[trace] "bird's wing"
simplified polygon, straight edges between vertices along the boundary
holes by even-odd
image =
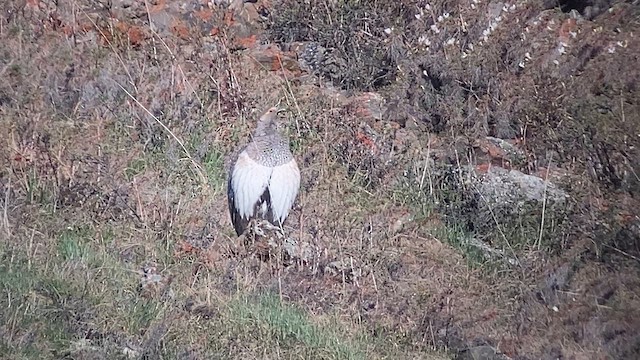
[[[292,159],[290,162],[273,168],[269,184],[269,192],[271,196],[271,203],[274,219],[283,224],[294,202],[300,187],[300,173],[295,159]]]
[[[235,230],[238,236],[242,234],[246,228],[248,224],[248,220],[242,218],[239,214],[235,206],[235,193],[233,189],[232,183],[233,177],[231,173],[228,180],[227,192],[228,198],[228,204],[231,220]]]
[[[268,185],[272,173],[272,169],[259,164],[250,158],[247,153],[243,151],[238,157],[233,167],[230,180],[229,179],[230,190],[233,200],[230,199],[230,207],[233,205],[235,211],[241,218],[248,219],[253,215],[255,205],[260,199]]]

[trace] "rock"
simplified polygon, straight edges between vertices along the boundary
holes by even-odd
[[[514,253],[513,249],[534,246],[552,250],[562,246],[561,233],[566,226],[571,203],[568,194],[553,183],[531,175],[489,164],[485,166],[476,166],[436,165],[432,172],[435,185],[440,189],[439,210],[444,214],[446,221],[454,223],[465,231],[457,236],[457,241],[473,251],[474,256],[481,254],[480,258],[502,260],[512,266],[526,266],[528,261]]]
[[[317,253],[317,249],[309,242],[302,240],[298,240],[291,237],[288,237],[283,240],[282,247],[289,257],[295,261],[306,263],[313,259],[314,255]]]
[[[360,118],[372,118],[376,120],[382,120],[385,112],[384,103],[384,98],[380,94],[373,92],[367,92],[350,98],[348,106],[352,109],[355,115]]]
[[[282,51],[277,45],[271,44],[259,45],[250,50],[247,54],[248,57],[252,59],[265,69],[272,71],[280,71],[282,70],[290,72],[295,75],[300,74],[301,70],[296,59],[295,53]]]
[[[325,274],[333,277],[337,279],[343,280],[348,283],[351,283],[357,279],[362,276],[362,269],[355,264],[355,260],[351,257],[347,259],[336,260],[329,263],[323,269]]]
[[[482,150],[487,152],[494,159],[506,160],[510,163],[518,163],[524,161],[526,157],[525,153],[515,145],[513,140],[511,141],[489,136],[482,140],[478,140],[477,144]]]
[[[163,296],[161,297],[173,298],[174,294],[170,287],[172,280],[172,278],[159,273],[155,264],[149,264],[142,269],[139,286],[139,290],[142,296],[149,298]]]
[[[545,201],[564,202],[569,198],[568,194],[552,183],[535,176],[525,174],[516,170],[509,170],[496,166],[490,166],[484,175],[482,175],[479,181],[478,187],[480,194],[486,198],[490,203],[507,204],[512,204],[524,200],[534,200],[540,202]]]

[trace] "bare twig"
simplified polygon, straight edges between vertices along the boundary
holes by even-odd
[[[11,235],[10,226],[8,218],[8,209],[9,195],[11,188],[11,177],[8,177],[8,180],[7,185],[5,191],[5,197],[3,205],[3,226],[5,229],[6,234],[9,238]]]
[[[107,43],[118,60],[122,66],[128,77],[131,84],[137,92],[137,88],[132,76],[120,55],[118,53],[115,48],[111,42],[108,38],[89,15],[83,10],[83,13],[87,19],[91,22],[94,27],[100,34]]]
[[[431,139],[430,134],[427,134],[428,138],[428,144],[424,167],[422,175],[420,182],[420,189],[422,189],[424,184],[425,176],[428,175],[429,187],[429,192],[430,196],[433,196],[433,183],[430,168],[430,164],[429,159],[430,161]]]
[[[7,70],[13,66],[14,62],[13,58],[9,63],[4,66],[0,71],[0,76],[3,76]]]
[[[298,119],[303,119],[303,117],[301,109],[295,96],[292,90],[291,85],[284,69],[282,59],[278,56],[278,61],[283,74],[287,88],[288,93],[290,94],[294,104],[298,113],[298,118],[296,118],[296,125],[297,135],[299,136],[301,135],[300,128],[300,124]]]
[[[621,112],[621,119],[623,123],[626,121],[626,118],[624,110],[624,97],[621,96],[620,100]]]
[[[536,242],[535,246],[539,251],[541,245],[543,234],[543,230],[545,222],[545,216],[547,200],[547,190],[549,182],[548,180],[549,174],[552,164],[552,155],[547,166],[547,170],[545,178],[545,183],[543,195],[542,212],[541,222],[540,223],[539,236]]]
[[[202,168],[192,157],[182,141],[178,137],[159,119],[152,113],[142,104],[127,90],[120,84],[118,82],[114,81],[124,92],[154,120],[168,133],[175,139],[180,146],[187,157],[191,162],[194,166],[195,170],[203,184],[208,184],[207,179],[202,170]]]
[[[636,256],[630,254],[622,250],[612,246],[605,244],[603,245],[623,255],[640,262],[640,258]]]
[[[516,265],[521,266],[521,263],[518,258],[514,250],[503,231],[492,208],[490,204],[484,195],[473,185],[474,189],[480,196],[484,202],[486,204],[499,232],[504,241],[511,252],[516,262],[515,266]]]

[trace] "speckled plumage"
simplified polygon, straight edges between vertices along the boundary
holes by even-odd
[[[237,234],[241,236],[252,218],[262,218],[280,227],[285,220],[295,200],[300,184],[300,173],[296,162],[290,150],[287,139],[280,134],[277,121],[277,108],[270,108],[258,121],[251,142],[242,149],[234,163],[231,170],[228,183],[228,200],[231,219]]]

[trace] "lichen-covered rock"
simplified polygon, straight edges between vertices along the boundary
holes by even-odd
[[[509,170],[496,166],[491,166],[486,173],[480,175],[478,179],[478,188],[480,195],[487,199],[487,202],[494,204],[514,206],[521,202],[532,200],[541,203],[546,201],[558,203],[566,201],[569,197],[568,193],[558,188],[555,184],[532,175],[528,175],[516,170]],[[513,211],[518,210],[517,205]]]

